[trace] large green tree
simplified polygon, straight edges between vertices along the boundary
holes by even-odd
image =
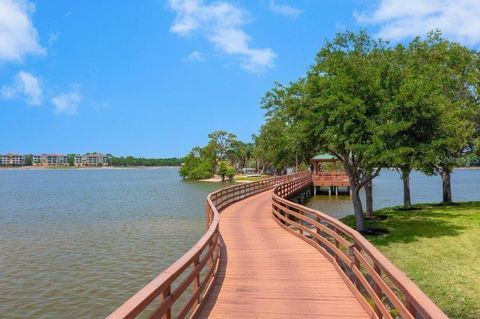
[[[426,52],[427,60],[419,61],[419,63],[428,63],[430,70],[430,79],[437,95],[436,111],[439,116],[439,122],[433,139],[421,164],[423,170],[427,173],[435,173],[441,176],[442,181],[443,203],[452,203],[451,180],[451,174],[454,167],[458,166],[466,153],[474,149],[478,138],[480,105],[479,93],[480,73],[480,61],[478,52],[473,51],[457,43],[451,42],[441,37],[440,32],[432,32],[425,41],[419,41],[417,46]]]
[[[387,144],[386,158],[389,166],[396,167],[400,171],[403,184],[403,196],[404,208],[411,209],[410,175],[413,169],[421,167],[423,161],[435,135],[440,121],[440,116],[436,110],[439,100],[436,85],[431,79],[433,75],[428,53],[424,48],[423,43],[417,38],[406,47],[399,45],[389,51],[389,65],[388,85],[385,93],[390,97],[385,105],[387,115],[382,138]]]
[[[363,210],[359,192],[368,183],[379,174],[380,170],[385,164],[385,155],[386,145],[382,137],[386,117],[384,105],[388,100],[387,90],[389,65],[386,46],[383,42],[373,40],[364,32],[357,33],[347,32],[337,35],[335,39],[324,46],[317,55],[316,62],[310,69],[306,77],[284,88],[278,86],[268,94],[275,96],[269,100],[276,102],[268,104],[270,112],[287,114],[309,151],[325,151],[335,155],[342,163],[349,177],[352,191],[352,199],[356,220],[356,227],[360,232],[365,230]]]
[[[33,155],[31,154],[27,154],[29,155],[25,155],[25,165],[28,166],[32,166],[33,164]]]
[[[208,146],[204,148],[196,147],[195,146],[192,150],[185,158],[183,163],[179,171],[180,176],[184,179],[195,180],[200,179],[211,178],[214,174],[213,160],[212,159],[213,155],[211,150]]]
[[[246,143],[238,140],[234,140],[231,144],[230,148],[227,152],[227,158],[230,160],[231,164],[236,166],[240,170],[248,165],[249,160],[252,158],[254,145],[251,143]]]
[[[218,130],[220,131],[215,131],[207,135],[210,139],[210,143],[215,147],[217,159],[220,160],[226,160],[228,152],[231,150],[232,146],[237,140],[236,135],[222,130]]]
[[[187,155],[179,173],[184,179],[201,179],[210,177],[216,174],[221,176],[223,181],[226,177],[233,178],[235,171],[235,167],[240,169],[246,166],[249,160],[253,155],[254,146],[250,143],[245,143],[238,140],[234,134],[224,131],[216,131],[209,134],[209,143],[204,147],[194,147],[191,152]]]

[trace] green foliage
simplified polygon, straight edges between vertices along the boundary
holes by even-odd
[[[232,179],[235,174],[235,172],[234,168],[230,164],[225,161],[220,161],[218,167],[218,169],[217,174],[221,176],[223,182],[225,179],[225,177],[228,177],[230,179]]]
[[[448,198],[450,173],[465,153],[478,149],[478,138],[480,130],[480,107],[479,99],[480,61],[479,54],[442,38],[439,32],[431,32],[425,40],[415,39],[406,47],[401,45],[391,47],[381,40],[372,40],[364,30],[358,33],[348,32],[338,34],[333,41],[327,42],[317,55],[315,63],[303,78],[286,86],[276,83],[275,87],[264,96],[263,106],[267,111],[267,122],[263,125],[257,138],[257,147],[265,162],[274,166],[291,166],[293,156],[299,151],[309,156],[317,152],[327,152],[336,156],[342,163],[350,179],[352,195],[358,230],[363,230],[363,211],[358,192],[377,175],[382,167],[398,167],[407,175],[414,167],[428,173],[441,173],[444,184],[444,198]]]
[[[464,159],[465,166],[470,167],[480,167],[480,156],[478,156],[475,154],[468,154]]]
[[[292,120],[290,111],[297,108],[303,88],[303,81],[296,83],[292,83],[288,88],[276,82],[274,89],[266,93],[262,101],[262,107],[267,110],[267,122],[261,127],[259,135],[254,137],[255,141],[255,148],[254,152],[257,158],[259,158],[265,166],[274,168],[278,170],[282,170],[288,167],[293,167],[299,162],[309,162],[314,153],[309,143],[307,136],[307,128],[297,121]]]
[[[210,142],[213,146],[215,150],[215,155],[218,160],[227,160],[227,153],[232,150],[233,144],[237,142],[236,135],[225,131],[219,130],[221,131],[216,131],[209,134]]]
[[[224,180],[227,173],[227,165],[228,165],[225,161],[221,161],[218,166],[218,170],[217,173],[222,177],[222,181]]]
[[[180,176],[185,179],[189,179],[193,180],[209,178],[213,176],[213,167],[211,161],[208,160],[208,158],[202,158],[200,152],[199,154],[198,149],[194,149],[188,154],[183,163],[179,171]]]
[[[409,174],[412,169],[421,167],[423,159],[426,155],[436,134],[436,130],[441,120],[440,115],[437,111],[437,106],[440,101],[436,85],[432,80],[432,66],[420,40],[416,39],[406,47],[399,45],[389,51],[389,86],[387,91],[390,98],[385,105],[386,123],[383,128],[383,134],[382,138],[387,144],[388,152],[385,157],[388,166],[400,168],[404,174]]]
[[[464,154],[474,149],[480,132],[480,105],[478,96],[480,79],[480,59],[479,54],[457,43],[451,42],[442,38],[439,32],[432,32],[425,41],[416,40],[411,44],[419,54],[418,63],[423,63],[429,66],[427,76],[432,85],[431,89],[437,98],[435,111],[439,118],[437,125],[433,128],[434,136],[421,163],[421,169],[427,173],[450,173],[454,167],[458,166]]]
[[[260,130],[260,133],[257,139],[256,154],[268,165],[279,169],[287,166],[294,161],[294,158],[288,144],[287,127],[284,121],[277,117],[273,117],[262,126]]]
[[[358,191],[376,175],[385,162],[387,146],[382,136],[386,120],[385,105],[389,100],[390,79],[388,50],[382,41],[374,41],[364,32],[357,33],[347,32],[336,36],[332,42],[328,42],[319,52],[315,62],[305,77],[286,87],[278,84],[265,97],[264,104],[269,116],[266,126],[273,125],[281,127],[286,134],[273,133],[282,143],[281,148],[273,144],[274,151],[285,150],[285,154],[279,154],[279,158],[290,156],[292,152],[287,147],[289,137],[294,139],[301,150],[310,155],[320,151],[334,154],[342,163],[350,178],[355,211],[358,219],[357,230],[363,230],[363,214]]]
[[[235,175],[235,168],[234,170],[233,166],[229,165],[228,164],[226,172],[226,175],[231,181]]]
[[[67,161],[69,166],[74,166],[75,162],[75,154],[68,154],[68,158]]]
[[[239,141],[235,139],[231,143],[229,150],[227,152],[227,159],[232,163],[236,163],[240,169],[245,168],[248,164],[249,160],[251,159],[253,155],[254,145],[251,143],[246,143]]]
[[[204,147],[194,147],[185,160],[179,173],[184,179],[202,179],[211,177],[216,173],[221,176],[223,181],[227,177],[231,180],[235,174],[235,167],[241,169],[245,167],[253,156],[255,146],[251,143],[245,143],[236,139],[234,134],[223,131],[216,131],[208,135],[210,139],[208,144]]]
[[[182,164],[184,160],[183,158],[148,158],[128,156],[126,157],[117,157],[111,156],[108,161],[109,161],[109,165],[116,166],[178,166]]]
[[[33,155],[29,154],[27,155],[25,155],[25,165],[28,166],[32,166],[33,164]]]

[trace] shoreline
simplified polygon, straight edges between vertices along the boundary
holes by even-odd
[[[207,179],[203,179],[195,180],[199,182],[216,183],[222,183],[221,177],[219,176],[215,176]],[[222,182],[226,182],[243,183],[247,183],[252,181],[244,180],[237,180],[234,178],[233,180],[229,180],[227,179]]]
[[[130,166],[126,167],[118,166],[114,166],[92,167],[86,167],[64,166],[43,167],[37,166],[23,166],[19,167],[0,167],[0,171],[5,170],[63,170],[111,170],[134,169],[149,169],[172,168],[178,168],[181,166]]]

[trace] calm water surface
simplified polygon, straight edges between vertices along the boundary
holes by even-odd
[[[190,248],[204,232],[205,218],[204,211],[206,194],[222,186],[217,183],[189,183],[180,181],[175,167],[158,169],[26,170],[0,170],[0,318],[103,318],[121,304]]]
[[[400,178],[400,174],[393,170],[383,170],[379,176],[373,181],[374,209],[392,206],[403,205],[403,184]],[[458,169],[453,172],[451,180],[452,184],[452,195],[454,201],[465,201],[480,200],[480,170],[468,169]],[[442,184],[440,176],[426,176],[418,172],[413,172],[410,179],[412,203],[440,202],[442,199]],[[318,195],[311,198],[305,205],[321,211],[338,218],[353,214],[353,210],[350,196],[338,196]]]
[[[103,318],[189,249],[204,233],[204,206],[206,194],[223,185],[215,183],[188,183],[180,181],[175,167],[158,169],[92,170],[0,170],[0,318]],[[375,208],[402,204],[402,184],[396,172],[384,171],[374,182]],[[480,200],[480,170],[456,170],[452,177],[454,201]],[[441,200],[441,181],[439,177],[428,177],[415,172],[411,179],[413,202],[437,202]],[[330,197],[323,195],[311,199],[307,205],[338,217],[352,213],[350,198],[346,196]]]

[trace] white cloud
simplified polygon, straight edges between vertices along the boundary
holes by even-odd
[[[21,62],[26,54],[45,54],[45,49],[41,47],[38,41],[38,35],[37,31],[33,25],[30,16],[34,11],[35,8],[33,4],[25,0],[0,0],[0,61],[8,61]]]
[[[205,62],[206,60],[205,56],[200,52],[196,50],[194,50],[185,58],[182,60],[185,62]]]
[[[358,22],[365,24],[378,25],[379,29],[378,36],[388,40],[400,40],[420,35],[424,35],[428,32],[435,29],[440,29],[445,36],[452,39],[463,43],[467,45],[476,46],[480,44],[480,0],[380,0],[378,4],[373,11],[369,12],[354,13]]]
[[[14,81],[11,85],[7,86],[2,86],[1,90],[1,94],[3,98],[8,99],[13,99],[20,95],[24,97],[29,105],[40,105],[43,100],[43,90],[41,86],[40,81],[35,76],[28,72],[20,71],[16,76]]]
[[[205,4],[203,0],[169,0],[170,6],[177,14],[176,19],[170,30],[175,33],[181,36],[187,36],[197,33],[202,35],[220,51],[229,55],[236,56],[240,59],[242,68],[252,72],[262,72],[271,67],[276,55],[270,48],[262,49],[252,48],[249,43],[251,37],[241,28],[247,23],[248,17],[245,11],[225,1],[219,1],[209,4]]]
[[[273,13],[286,16],[292,18],[297,18],[302,12],[302,10],[296,8],[285,4],[279,4],[274,0],[270,0],[269,4],[270,8],[270,9]]]
[[[82,100],[82,98],[77,89],[73,89],[72,91],[62,94],[56,96],[52,98],[52,102],[55,107],[55,113],[61,113],[69,115],[74,115],[78,113],[78,106]]]

